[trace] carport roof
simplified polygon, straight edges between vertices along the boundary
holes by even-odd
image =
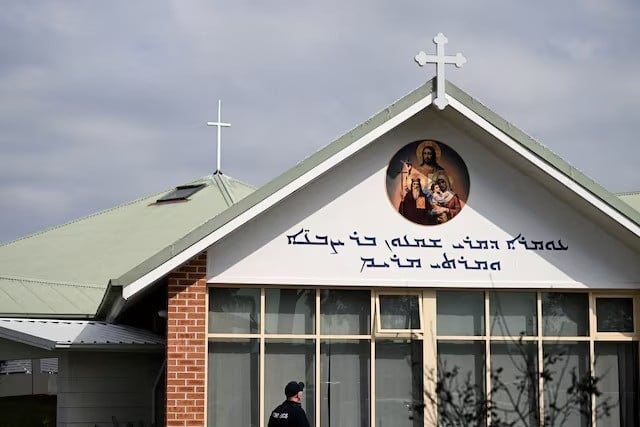
[[[163,348],[165,341],[159,336],[147,331],[129,326],[96,321],[74,320],[28,319],[6,318],[0,318],[0,337],[47,350],[67,349],[114,350],[127,350]]]

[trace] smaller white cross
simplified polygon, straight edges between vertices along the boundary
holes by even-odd
[[[217,122],[207,122],[207,126],[217,126],[217,167],[216,172],[221,172],[221,127],[229,127],[232,125],[229,123],[225,123],[221,122],[221,99],[218,102],[218,118]]]
[[[444,45],[449,41],[442,33],[438,33],[436,37],[433,40],[436,45],[436,55],[427,55],[425,52],[421,51],[415,56],[415,60],[421,67],[428,63],[436,63],[436,98],[433,102],[440,110],[444,109],[448,104],[445,94],[445,64],[455,64],[459,69],[466,62],[466,58],[460,53],[458,53],[454,56],[446,56],[444,53]]]

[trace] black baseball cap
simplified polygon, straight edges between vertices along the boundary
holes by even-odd
[[[304,383],[302,382],[290,381],[285,387],[284,391],[287,398],[291,397],[295,395],[299,392],[304,390]]]

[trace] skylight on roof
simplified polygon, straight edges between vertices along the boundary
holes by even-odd
[[[187,200],[187,199],[198,191],[205,187],[205,184],[196,184],[192,185],[187,185],[179,186],[159,199],[156,199],[158,203],[173,201]]]

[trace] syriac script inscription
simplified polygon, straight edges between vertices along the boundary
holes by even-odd
[[[405,235],[386,238],[373,235],[360,235],[356,230],[345,238],[313,233],[308,229],[303,227],[297,232],[286,235],[288,245],[314,247],[325,246],[329,255],[339,255],[343,247],[381,247],[389,251],[389,255],[372,257],[368,256],[360,256],[360,272],[369,269],[387,269],[392,268],[407,269],[479,270],[502,271],[501,253],[519,250],[532,251],[567,251],[570,247],[559,239],[544,240],[540,239],[529,239],[520,233],[512,239],[473,239],[468,236],[459,241],[446,242],[443,238],[425,237],[421,236],[417,237]],[[471,259],[467,256],[458,254],[464,250],[478,251],[478,256]],[[407,257],[406,250],[411,250],[411,254]]]

